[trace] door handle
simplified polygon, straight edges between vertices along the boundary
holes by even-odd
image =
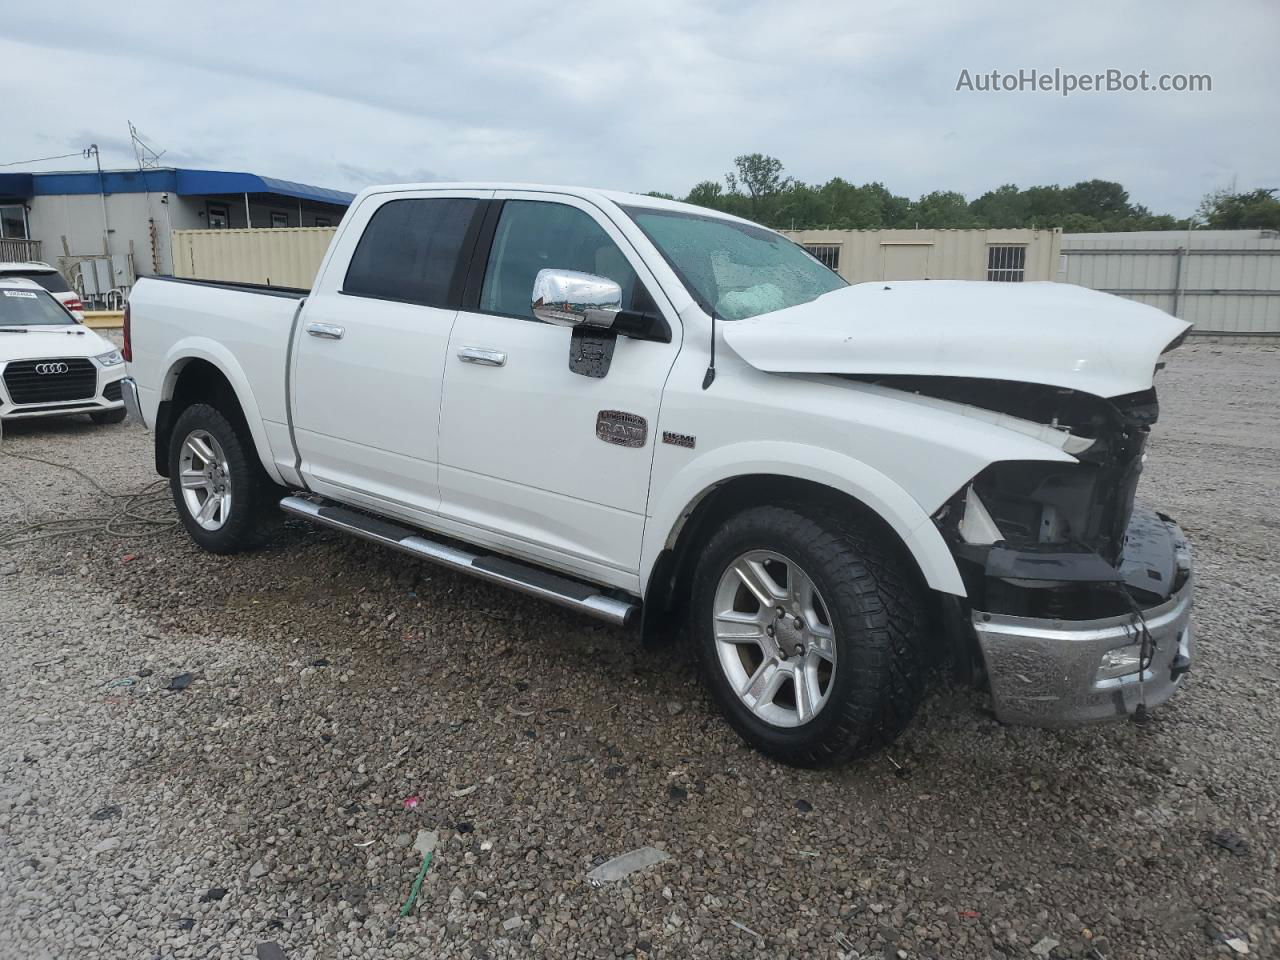
[[[339,340],[343,338],[345,331],[344,327],[332,324],[316,322],[311,322],[306,325],[306,331],[311,336],[324,339]]]
[[[507,353],[491,349],[474,347],[463,347],[457,352],[457,356],[462,362],[495,367],[501,367],[505,365],[507,358]]]

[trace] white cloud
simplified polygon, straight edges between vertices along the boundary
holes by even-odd
[[[656,0],[648,5],[496,2],[428,7],[404,2],[359,7],[322,0],[304,6],[235,2],[191,7],[151,1],[111,8],[72,0],[46,12],[32,4],[8,11],[0,51],[8,88],[0,163],[75,150],[96,140],[110,166],[130,165],[125,120],[132,120],[178,164],[237,169],[353,190],[373,180],[428,178],[541,180],[682,193],[698,180],[720,178],[739,152],[774,153],[802,180],[879,180],[901,194],[956,188],[971,197],[1003,183],[1069,183],[1092,177],[1120,180],[1135,199],[1161,212],[1189,213],[1205,191],[1235,178],[1240,186],[1280,186],[1280,126],[1273,98],[1280,72],[1273,51],[1280,11],[1270,0],[1233,4],[1225,31],[1223,8],[1179,2],[1141,6],[1103,2],[1018,9],[906,2],[881,5]],[[1014,71],[1020,68],[1212,73],[1210,94],[979,94],[954,91],[960,69]]]

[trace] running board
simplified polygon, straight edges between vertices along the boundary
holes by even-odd
[[[499,556],[475,554],[432,540],[409,528],[337,505],[289,495],[280,501],[279,507],[287,513],[438,564],[581,612],[619,626],[626,626],[638,611],[638,604],[604,595],[596,587]]]

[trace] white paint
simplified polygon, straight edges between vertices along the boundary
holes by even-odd
[[[717,375],[709,390],[702,386],[710,355],[711,321],[618,203],[681,209],[670,201],[571,188],[426,184],[365,190],[339,228],[295,327],[292,411],[285,393],[287,338],[297,301],[211,287],[142,281],[133,294],[134,375],[150,422],[184,363],[197,356],[219,366],[237,390],[259,453],[273,476],[295,479],[289,413],[307,484],[332,498],[579,577],[643,596],[651,569],[695,504],[719,485],[743,476],[774,475],[819,484],[860,500],[898,533],[933,588],[963,596],[958,568],[930,515],[988,465],[1002,459],[1065,462],[1087,441],[1043,424],[836,376],[843,373],[967,376],[1044,383],[1110,396],[1148,388],[1158,354],[1186,325],[1153,310],[1094,292],[1046,284],[900,283],[855,286],[785,311],[718,325]],[[673,330],[670,345],[619,338],[609,374],[597,381],[567,371],[569,330],[527,320],[346,297],[339,292],[348,262],[372,211],[388,199],[409,196],[490,196],[494,194],[571,204],[587,212],[607,232],[640,275]],[[648,422],[644,447],[628,448],[601,442],[593,431],[599,410],[636,413]],[[464,346],[500,351],[508,357],[502,367],[460,363],[454,355]],[[343,327],[342,340],[316,339],[305,332],[315,321]],[[664,430],[696,437],[694,448],[661,443]]]
[[[1190,326],[1155,308],[1069,284],[956,281],[907,281],[857,284],[789,309],[725,324],[725,340],[753,366],[771,372],[972,377],[1053,385],[1109,398],[1150,388],[1159,354]]]

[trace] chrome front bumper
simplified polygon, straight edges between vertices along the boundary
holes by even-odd
[[[1186,563],[1184,584],[1164,602],[1142,612],[1155,649],[1151,662],[1140,678],[1135,666],[1140,636],[1135,617],[1131,614],[1086,621],[1033,619],[974,611],[973,621],[987,670],[996,713],[1001,722],[1042,727],[1068,727],[1132,714],[1143,699],[1148,707],[1159,705],[1174,695],[1194,656],[1191,617],[1193,579],[1184,540],[1180,541]]]

